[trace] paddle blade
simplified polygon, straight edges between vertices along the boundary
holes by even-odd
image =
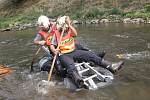
[[[50,89],[50,87],[54,87],[56,83],[51,81],[50,81],[43,80],[39,82],[37,88],[37,92],[41,94],[48,94]]]
[[[32,61],[30,68],[30,73],[34,72],[33,66],[33,62]]]

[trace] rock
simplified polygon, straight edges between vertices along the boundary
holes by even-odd
[[[94,24],[98,24],[99,23],[99,19],[95,19],[97,20],[91,20],[91,22],[89,23]]]
[[[74,20],[71,22],[74,24],[82,24],[82,21]]]
[[[14,25],[15,26],[20,26],[19,22],[15,22]]]
[[[100,23],[106,23],[111,22],[107,19],[102,19],[101,18]]]
[[[11,28],[4,28],[6,29],[1,29],[2,32],[7,31],[11,31],[13,29]]]
[[[119,23],[122,21],[120,20],[115,20],[112,22]]]
[[[20,26],[18,30],[22,30],[27,28],[26,27]]]
[[[23,27],[29,28],[34,26],[30,23],[26,24],[24,24]]]
[[[141,18],[135,18],[137,19],[132,19],[132,23],[144,23],[145,21]]]
[[[85,23],[87,24],[91,24],[92,23],[88,20],[87,19]]]
[[[9,24],[9,27],[13,27],[14,25],[13,24]]]
[[[123,18],[123,23],[132,23],[132,22],[131,18],[125,18],[124,20]]]
[[[150,19],[149,21],[148,19],[146,23],[150,24]]]

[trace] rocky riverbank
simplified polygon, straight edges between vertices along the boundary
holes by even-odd
[[[106,19],[97,19],[82,21],[84,20],[73,20],[72,23],[75,24],[94,24],[109,23],[118,23],[133,24],[142,24],[140,23],[150,24],[150,20],[145,20],[141,18],[135,18],[133,19],[129,18],[125,18],[123,19],[118,19],[114,20]],[[37,25],[37,23],[35,22],[33,23],[19,24],[18,23],[12,24],[9,25],[9,27],[2,29],[0,29],[1,32],[8,31],[14,31],[23,30],[29,28],[36,27]],[[53,22],[55,19],[52,19]]]

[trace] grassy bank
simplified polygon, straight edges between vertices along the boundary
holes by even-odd
[[[38,17],[42,14],[46,15],[52,18],[56,18],[58,16],[63,15],[67,15],[71,16],[72,19],[76,19],[84,21],[87,20],[97,19],[101,19],[106,18],[112,21],[115,20],[120,20],[124,18],[130,18],[132,19],[137,18],[141,18],[145,20],[149,20],[150,18],[150,1],[148,0],[138,0],[140,1],[134,0],[87,0],[40,0],[41,1],[35,0],[36,1],[28,0],[23,0],[21,3],[19,0],[15,0],[15,1],[16,2],[12,2],[13,0],[8,1],[7,0],[3,0],[3,1],[7,1],[6,3],[3,7],[0,7],[0,14],[2,15],[0,18],[0,28],[2,28],[9,27],[14,25],[28,23],[32,23],[36,21]],[[5,7],[5,6],[7,6],[7,10]],[[8,8],[9,5],[10,8]]]

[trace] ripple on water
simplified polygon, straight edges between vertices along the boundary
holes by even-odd
[[[125,38],[129,38],[129,36],[125,35],[115,34],[117,35],[113,35],[114,37]]]
[[[140,60],[146,58],[150,59],[148,58],[150,58],[150,52],[148,51],[141,51],[143,52],[131,53],[121,54],[117,54],[116,56],[121,59],[135,60]]]
[[[150,43],[147,44],[149,49],[150,49]]]

